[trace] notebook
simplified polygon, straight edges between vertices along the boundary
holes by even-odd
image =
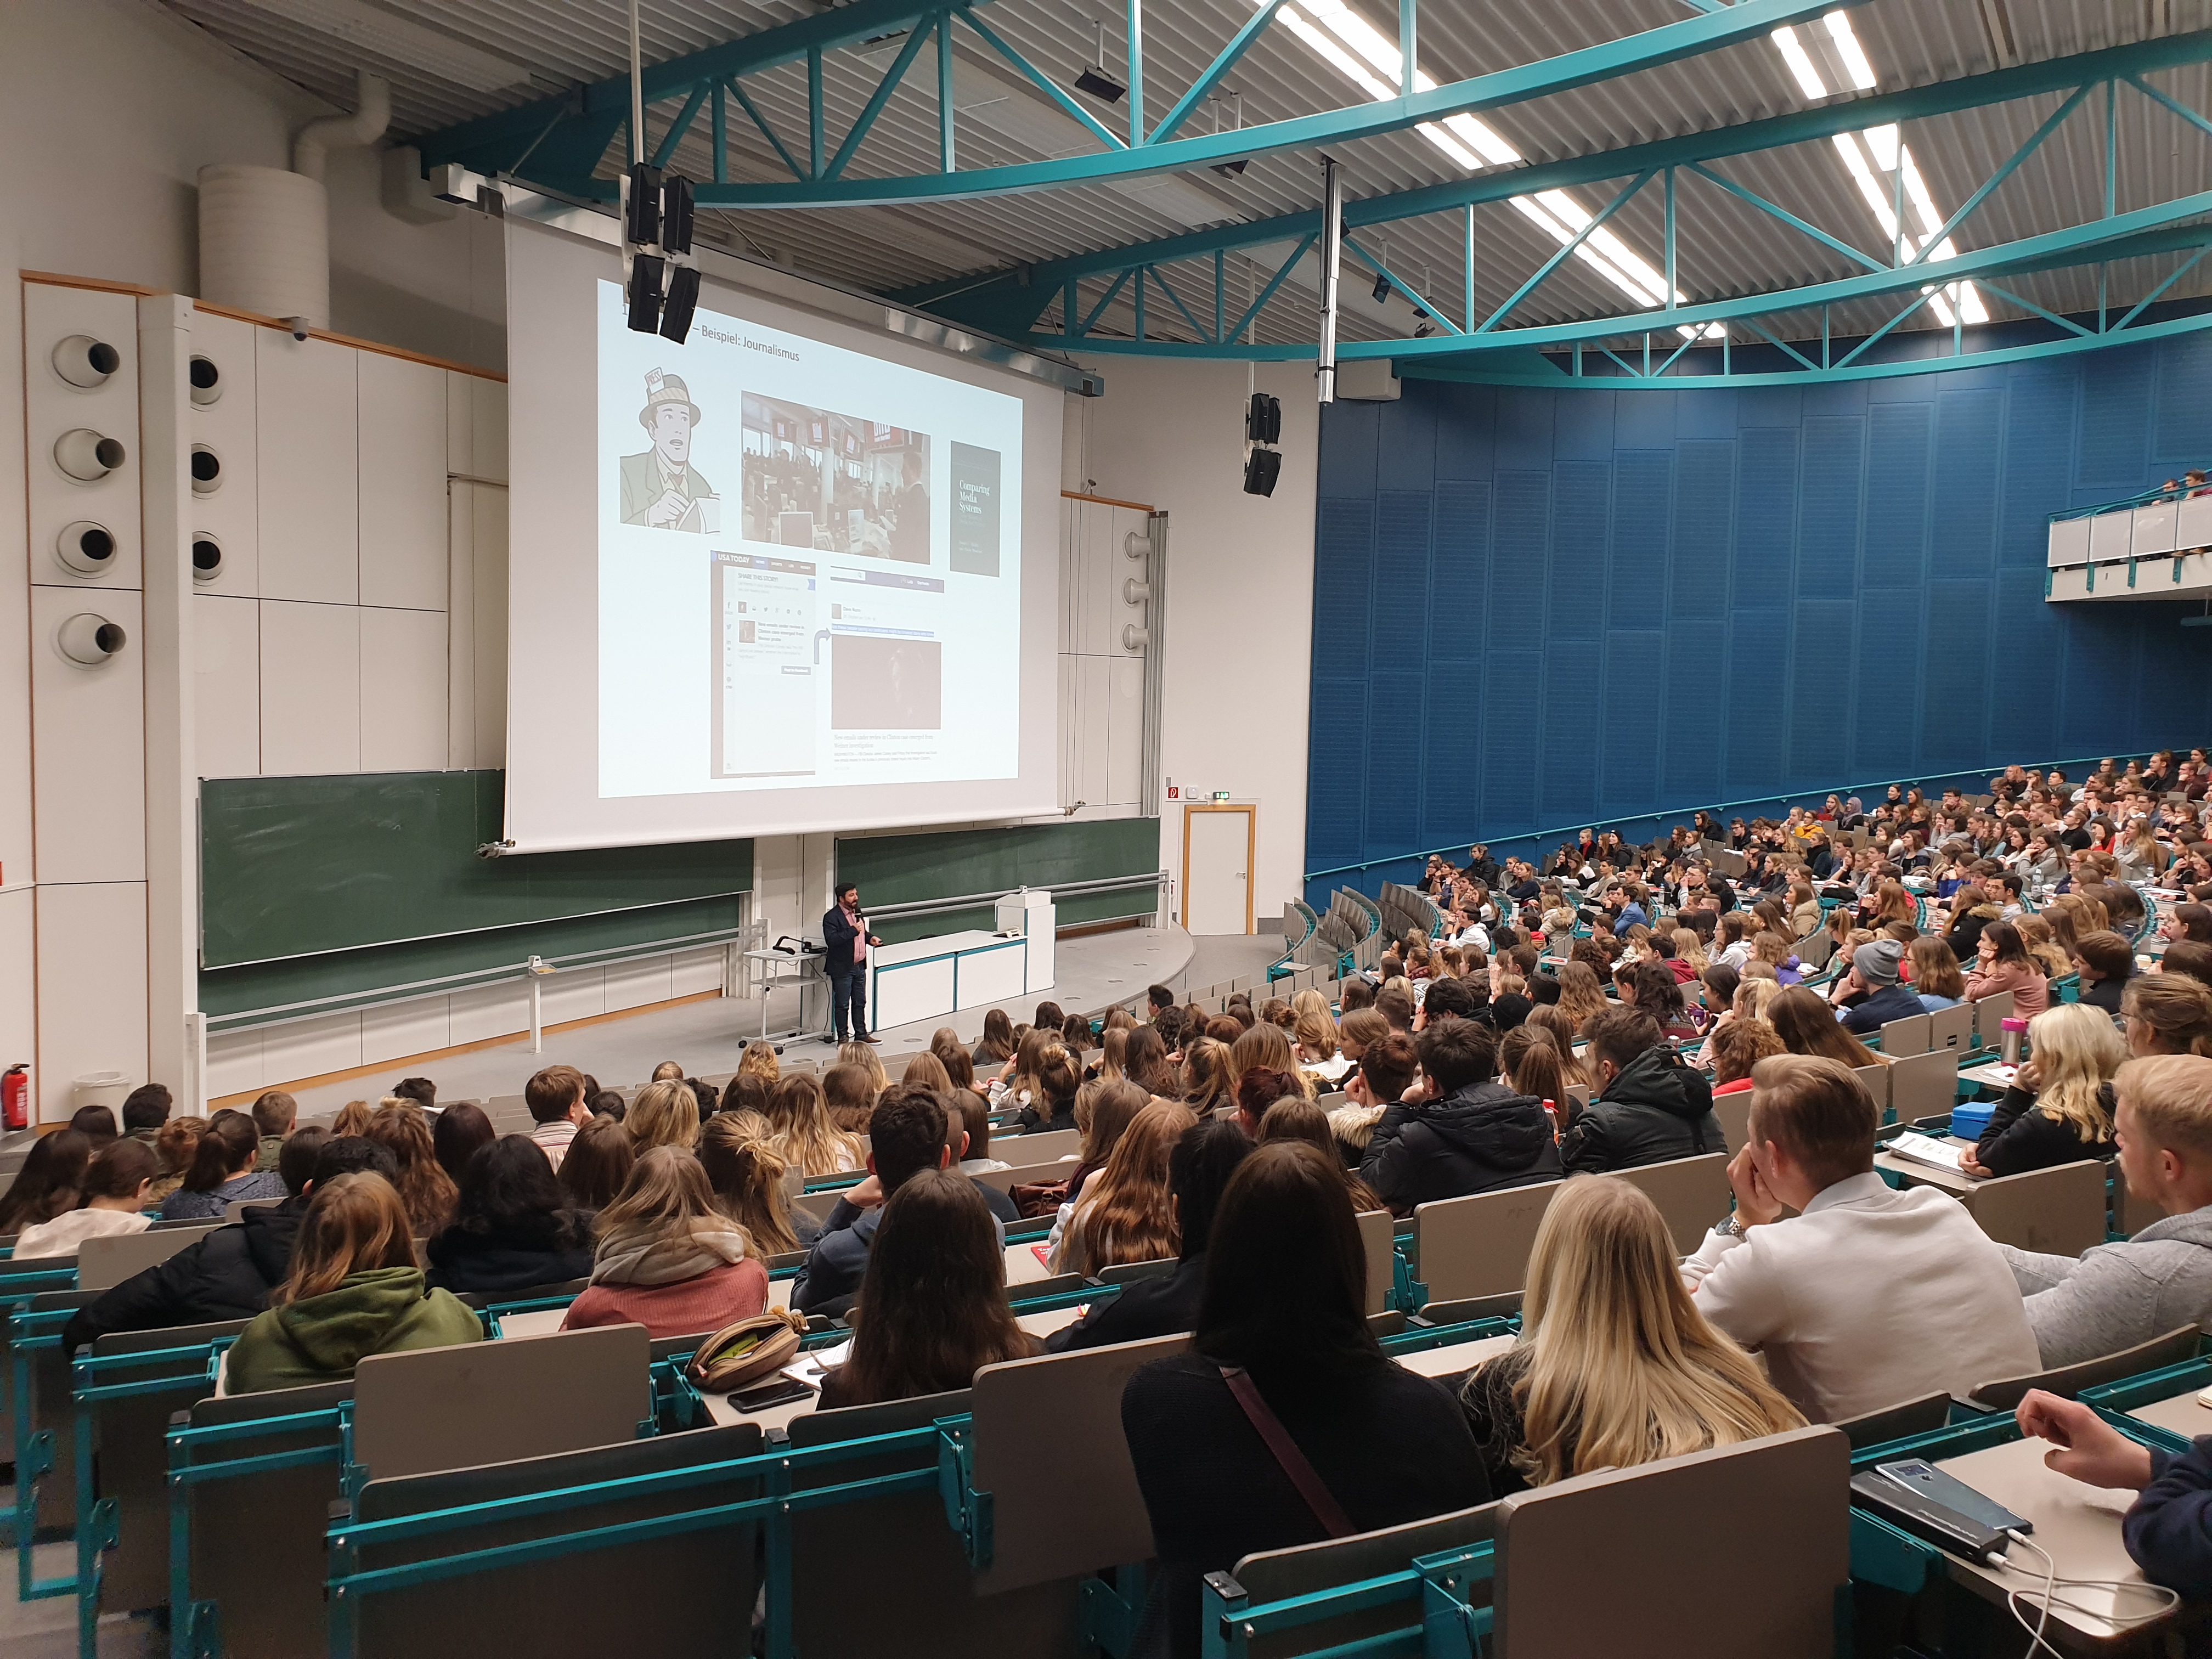
[[[1886,1150],[1893,1156],[1955,1173],[1960,1173],[1960,1158],[1963,1149],[1917,1132],[1906,1131],[1887,1144]]]

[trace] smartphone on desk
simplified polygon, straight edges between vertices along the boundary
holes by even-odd
[[[732,1393],[727,1396],[728,1403],[740,1413],[751,1413],[807,1397],[816,1391],[811,1384],[779,1374],[751,1387]]]
[[[1935,1503],[1999,1532],[2017,1531],[2024,1534],[2033,1533],[2033,1524],[1973,1488],[1941,1471],[1924,1460],[1906,1460],[1875,1465],[1877,1473]]]

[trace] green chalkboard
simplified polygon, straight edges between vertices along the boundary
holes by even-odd
[[[208,969],[461,937],[495,929],[526,929],[538,954],[594,947],[609,929],[584,921],[636,911],[617,931],[649,939],[696,932],[702,915],[735,916],[733,896],[751,885],[752,842],[744,840],[481,859],[476,848],[501,834],[503,771],[480,771],[207,780],[201,789],[202,969]],[[399,952],[413,968],[450,953]],[[678,913],[648,920],[656,907]]]
[[[1025,884],[1036,889],[1119,876],[1151,874],[1161,866],[1158,818],[1120,818],[1060,823],[840,839],[836,847],[836,879],[860,884],[864,905],[880,906],[1006,890]],[[1069,895],[1054,902],[1060,927],[1152,914],[1158,906],[1152,889],[1133,888],[1115,892]],[[875,931],[890,942],[993,925],[989,905],[969,910],[881,921]]]

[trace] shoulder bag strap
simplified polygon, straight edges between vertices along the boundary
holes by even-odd
[[[1348,1536],[1358,1531],[1302,1451],[1266,1402],[1243,1367],[1218,1367],[1224,1382],[1281,1468],[1332,1539]]]

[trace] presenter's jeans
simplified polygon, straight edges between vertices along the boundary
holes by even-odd
[[[831,1020],[836,1039],[840,1044],[849,1039],[862,1039],[868,1035],[866,1001],[866,975],[864,969],[844,975],[833,975],[830,976]]]

